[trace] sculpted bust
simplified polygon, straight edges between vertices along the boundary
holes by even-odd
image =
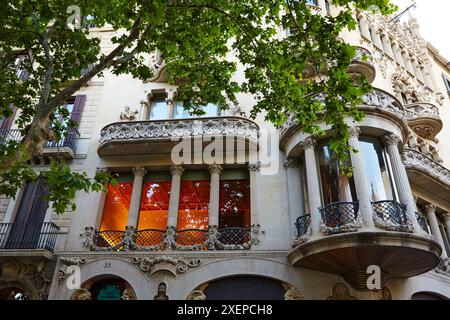
[[[167,286],[166,285],[164,282],[161,282],[158,286],[157,296],[156,294],[153,299],[154,300],[169,300],[169,298],[166,293]]]

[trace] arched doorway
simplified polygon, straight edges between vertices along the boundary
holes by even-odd
[[[96,277],[84,282],[80,289],[76,290],[72,295],[71,299],[74,300],[136,300],[136,295],[133,289],[129,283],[125,280],[117,276],[109,275],[105,275]]]
[[[286,293],[289,292],[289,296],[296,289],[291,286],[276,280],[268,278],[255,276],[236,276],[219,279],[202,285],[192,292],[188,298],[194,300],[282,300],[286,299]]]
[[[450,299],[439,294],[430,292],[419,292],[414,294],[413,293],[412,300],[448,300]]]

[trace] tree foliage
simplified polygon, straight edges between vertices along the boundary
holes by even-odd
[[[304,1],[294,0],[95,0],[2,0],[0,7],[0,117],[10,117],[13,104],[20,110],[17,122],[24,138],[20,144],[11,143],[0,146],[0,193],[13,196],[23,181],[36,179],[37,175],[27,161],[41,153],[44,142],[54,136],[61,140],[71,123],[61,125],[60,117],[69,117],[62,107],[66,100],[95,76],[101,76],[107,71],[117,75],[126,73],[146,81],[154,76],[144,57],[158,49],[165,61],[170,83],[178,85],[179,98],[192,103],[186,106],[193,113],[201,113],[200,104],[215,103],[225,109],[230,103],[235,102],[237,93],[252,93],[257,101],[250,115],[264,114],[266,119],[280,127],[291,114],[304,131],[313,134],[320,134],[317,122],[319,112],[335,132],[332,142],[333,149],[343,156],[347,151],[348,128],[343,119],[348,116],[360,121],[362,114],[354,107],[371,87],[363,79],[356,85],[346,71],[355,53],[354,48],[340,40],[339,35],[344,29],[355,29],[356,23],[352,15],[353,8],[364,9],[376,5],[384,15],[396,9],[388,0],[332,0],[343,9],[334,17],[314,14]],[[50,198],[57,213],[61,213],[70,206],[77,190],[97,191],[101,185],[111,181],[111,176],[100,172],[91,180],[84,174],[71,172],[67,164],[59,161],[52,164],[46,173],[50,186]],[[67,20],[72,12],[67,10],[72,5],[79,6],[84,17],[93,17],[92,22],[97,26],[109,25],[120,32],[113,39],[114,49],[106,53],[100,51],[100,39],[92,36],[86,28],[68,28]],[[14,62],[19,54],[28,55],[20,67],[30,73],[27,82],[18,79]],[[233,79],[239,65],[244,69],[245,81],[238,83]],[[311,97],[313,93],[326,93],[325,104]],[[288,37],[279,35],[288,27],[297,30]],[[316,77],[306,77],[312,70]]]

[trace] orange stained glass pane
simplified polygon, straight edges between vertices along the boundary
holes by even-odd
[[[123,182],[113,186],[111,183],[108,187],[108,191],[105,202],[102,219],[100,226],[100,231],[124,231],[127,224],[132,188],[132,182]],[[109,237],[106,236],[102,238],[110,245],[113,246],[120,242],[120,237]]]
[[[207,230],[209,221],[208,217],[210,194],[210,181],[193,181],[187,180],[181,182],[180,196],[178,218],[178,230],[194,229],[199,230]]]
[[[162,240],[163,231],[166,230],[167,225],[168,215],[170,196],[171,182],[166,181],[164,182],[144,182],[140,205],[140,210],[138,224],[138,231],[137,244],[145,246],[151,246],[160,244]]]
[[[251,224],[250,219],[251,219],[250,200],[250,179],[241,179],[239,180],[224,180],[220,181],[219,211],[219,228],[238,227],[245,228],[249,228]]]

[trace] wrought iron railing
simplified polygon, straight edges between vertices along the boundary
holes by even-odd
[[[251,230],[248,228],[233,227],[229,227],[229,228],[218,229],[219,235],[220,233],[219,240],[223,245],[242,245],[250,242],[251,238]]]
[[[76,141],[80,134],[76,128],[69,128],[67,133],[65,137],[62,139],[58,141],[48,141],[44,144],[44,148],[62,148],[64,147],[71,148],[75,153],[76,149]]]
[[[327,233],[332,233],[349,231],[351,230],[346,230],[348,226],[352,228],[349,229],[354,229],[353,226],[356,227],[358,218],[359,202],[338,202],[328,205],[327,207],[320,209],[320,211],[324,227],[328,230]]]
[[[422,230],[429,234],[430,234],[430,230],[428,224],[428,223],[425,217],[422,213],[418,212],[416,212],[416,218],[418,223]]]
[[[147,229],[143,230],[138,230],[136,233],[136,244],[141,247],[151,247],[162,246],[163,244],[163,236],[165,232],[164,230],[150,229]]]
[[[75,153],[76,149],[76,141],[80,134],[76,128],[69,128],[67,133],[65,137],[59,141],[46,141],[43,148],[57,148],[66,147],[71,148]],[[22,135],[21,130],[17,129],[0,129],[0,144],[6,144],[12,141],[20,142],[22,139]]]
[[[203,246],[206,240],[206,235],[208,231],[206,230],[202,230],[188,229],[186,230],[181,230],[177,231],[177,237],[176,241],[177,245],[186,246]]]
[[[410,222],[407,216],[406,209],[406,205],[398,203],[399,202],[388,200],[390,201],[381,201],[373,202],[372,205],[375,217],[375,223],[380,227],[385,228],[392,231],[412,231]]]
[[[6,223],[0,224],[0,249],[45,249],[53,253],[59,232],[59,227],[53,223],[49,222],[45,223],[39,222],[41,223]]]
[[[311,215],[307,214],[309,215],[304,215],[299,217],[296,222],[295,225],[297,229],[297,235],[298,237],[302,237],[306,235],[308,232],[309,227],[311,223]]]
[[[169,227],[165,230],[145,229],[147,230],[135,230],[132,228],[125,231],[109,230],[98,231],[93,228],[86,228],[86,233],[81,235],[86,238],[84,245],[95,251],[158,251],[171,249],[183,251],[190,250],[239,250],[250,249],[251,245],[259,243],[258,234],[263,233],[258,224],[249,228],[232,227],[219,229],[212,227],[207,230],[192,229],[175,231],[173,227]]]
[[[105,231],[96,231],[94,235],[93,242],[94,245],[99,248],[105,248],[103,249],[111,248],[115,248],[115,250],[119,250],[123,249],[123,238],[125,234],[125,231],[107,230],[103,230]]]

